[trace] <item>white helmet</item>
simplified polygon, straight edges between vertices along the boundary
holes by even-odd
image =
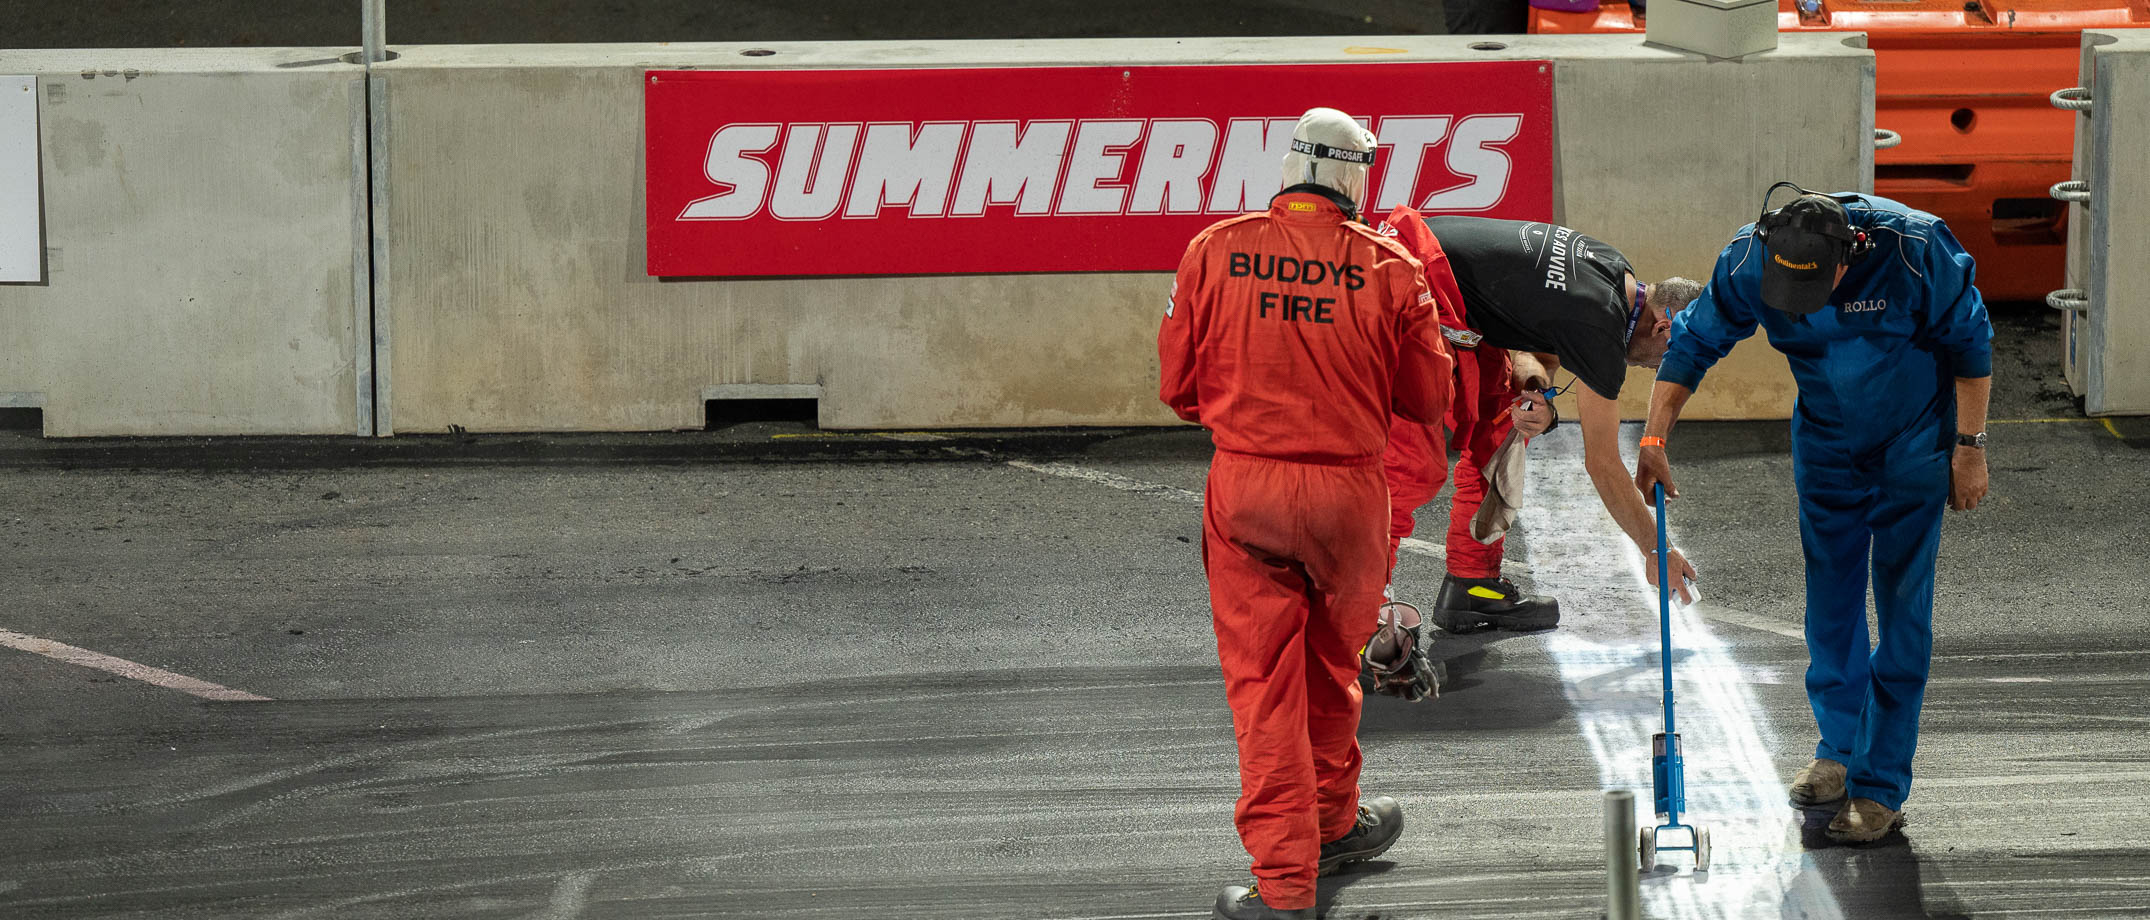
[[[1302,115],[1294,129],[1290,149],[1283,158],[1283,188],[1305,183],[1317,184],[1339,192],[1354,202],[1363,204],[1370,166],[1375,162],[1376,136],[1342,111],[1318,106]]]

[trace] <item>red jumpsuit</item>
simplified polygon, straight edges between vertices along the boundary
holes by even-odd
[[[1392,415],[1436,424],[1446,408],[1452,372],[1419,264],[1399,245],[1351,219],[1325,194],[1292,190],[1273,199],[1270,210],[1221,221],[1194,239],[1183,258],[1159,337],[1162,399],[1183,418],[1210,428],[1216,448],[1205,495],[1203,552],[1221,663],[1239,751],[1242,791],[1234,816],[1266,905],[1283,909],[1313,906],[1319,847],[1354,828],[1361,758],[1355,736],[1360,710],[1357,652],[1372,635],[1386,577],[1383,548],[1388,497],[1380,463]]]
[[[1505,539],[1483,544],[1470,534],[1470,521],[1481,505],[1489,487],[1483,471],[1489,459],[1513,429],[1512,404],[1517,396],[1511,362],[1503,348],[1456,348],[1456,391],[1447,418],[1427,425],[1400,415],[1394,417],[1384,463],[1391,501],[1389,532],[1391,568],[1400,542],[1415,530],[1415,511],[1436,496],[1448,473],[1446,428],[1450,428],[1462,458],[1455,471],[1456,485],[1446,543],[1447,573],[1460,578],[1498,578]],[[1416,210],[1399,206],[1380,228],[1404,245],[1423,264],[1425,276],[1440,305],[1442,326],[1468,333],[1468,314],[1445,253]]]

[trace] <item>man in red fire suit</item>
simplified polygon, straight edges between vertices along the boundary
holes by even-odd
[[[1214,908],[1224,920],[1313,917],[1317,874],[1385,852],[1403,828],[1394,798],[1360,796],[1358,652],[1374,633],[1386,576],[1388,499],[1381,459],[1393,415],[1435,425],[1446,410],[1452,370],[1420,265],[1405,249],[1356,220],[1375,146],[1374,136],[1341,112],[1317,107],[1301,118],[1284,165],[1285,185],[1268,210],[1218,222],[1193,240],[1182,260],[1159,336],[1162,399],[1181,417],[1209,428],[1216,446],[1205,495],[1203,552],[1219,653],[1239,754],[1242,789],[1234,819],[1252,860],[1256,885],[1227,887]]]

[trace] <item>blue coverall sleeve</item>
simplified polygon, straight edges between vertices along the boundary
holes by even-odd
[[[1656,379],[1696,389],[1706,372],[1740,341],[1752,335],[1758,324],[1755,299],[1759,291],[1752,272],[1740,272],[1746,260],[1754,256],[1748,249],[1757,247],[1750,236],[1741,238],[1720,254],[1710,280],[1701,294],[1673,319],[1668,349],[1660,365]]]
[[[1925,278],[1927,293],[1922,338],[1950,355],[1952,375],[1961,378],[1990,377],[1992,328],[1982,296],[1975,286],[1975,263],[1943,223],[1936,221],[1916,263]]]

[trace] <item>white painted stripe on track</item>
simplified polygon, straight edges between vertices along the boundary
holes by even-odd
[[[1088,482],[1132,493],[1152,495],[1183,503],[1200,504],[1204,498],[1201,492],[1147,481],[1092,468],[1056,462],[1037,462],[1022,460],[1008,460],[1005,465],[1019,469],[1072,480]],[[1407,537],[1400,542],[1399,550],[1438,559],[1445,558],[1445,547],[1422,539]]]
[[[1778,635],[1804,642],[1805,638],[1803,627],[1770,617],[1757,615],[1715,606],[1699,601],[1693,609],[1703,618]]]
[[[238,690],[168,671],[51,640],[0,629],[0,645],[35,654],[73,665],[104,671],[115,675],[217,701],[266,701],[270,698]]]
[[[1733,659],[1731,646],[1713,635],[1705,621],[1709,606],[1699,603],[1671,611],[1679,726],[1684,757],[1687,807],[1681,818],[1711,829],[1714,854],[1707,877],[1689,876],[1690,854],[1677,852],[1661,855],[1660,864],[1680,868],[1675,876],[1649,876],[1643,886],[1645,916],[1686,920],[1728,920],[1795,914],[1785,908],[1795,903],[1803,920],[1843,920],[1845,914],[1798,841],[1783,782],[1776,772],[1769,741],[1778,735],[1750,686],[1738,676],[1752,670]],[[1644,558],[1607,514],[1584,471],[1578,435],[1557,431],[1552,442],[1533,455],[1518,520],[1540,589],[1558,595],[1624,577],[1633,589],[1625,609],[1567,623],[1546,638],[1589,751],[1598,764],[1602,788],[1634,790],[1640,826],[1652,826],[1652,735],[1664,730],[1662,708],[1641,711],[1609,700],[1661,692],[1657,593],[1644,578]],[[1741,625],[1783,635],[1790,626],[1740,613]]]
[[[1729,646],[1710,633],[1705,617],[1802,641],[1803,630],[1792,623],[1699,603],[1673,610],[1675,646],[1685,653],[1673,675],[1687,703],[1680,708],[1690,814],[1713,831],[1712,871],[1704,878],[1654,877],[1645,889],[1647,915],[1685,920],[1734,920],[1778,914],[1786,904],[1799,904],[1803,920],[1844,920],[1843,910],[1798,843],[1766,738],[1776,734],[1749,686],[1753,670],[1731,659]],[[1518,518],[1530,535],[1522,561],[1544,585],[1588,583],[1625,575],[1637,589],[1631,618],[1594,617],[1594,628],[1572,623],[1549,635],[1547,643],[1582,728],[1583,740],[1599,767],[1602,788],[1635,790],[1640,824],[1651,825],[1651,735],[1662,730],[1660,709],[1638,714],[1625,701],[1658,690],[1656,594],[1643,577],[1643,557],[1603,512],[1581,464],[1579,445],[1571,436],[1563,447],[1550,446],[1529,465],[1526,491],[1551,500],[1525,501]],[[1198,505],[1201,493],[1075,465],[1014,460],[1008,466]],[[1441,545],[1407,538],[1403,550],[1443,558]],[[1679,854],[1674,852],[1660,861],[1677,866]]]
[[[1933,661],[1972,661],[2014,659],[2068,659],[2082,657],[2150,657],[2150,651],[2140,650],[2069,650],[2031,652],[1934,655]]]
[[[1405,551],[1433,558],[1445,560],[1445,546],[1420,539],[1411,537],[1401,539],[1399,547],[1400,551]]]
[[[2050,773],[2015,775],[1920,778],[1915,783],[1916,787],[1978,788],[2032,786],[2069,789],[2076,792],[2087,786],[2120,783],[2133,784],[2150,782],[2150,771],[2123,771],[2106,770],[2086,773]]]
[[[1061,478],[1088,482],[1127,492],[1151,495],[1179,502],[1198,504],[1202,503],[1202,493],[1178,487],[1149,482],[1109,472],[1057,462],[1037,462],[1022,460],[1008,460],[1007,466]]]
[[[2142,717],[2079,713],[2061,713],[2057,714],[2048,714],[2046,718],[2059,719],[2072,719],[2093,721],[2114,722],[2126,724],[2150,724],[2150,717]]]

